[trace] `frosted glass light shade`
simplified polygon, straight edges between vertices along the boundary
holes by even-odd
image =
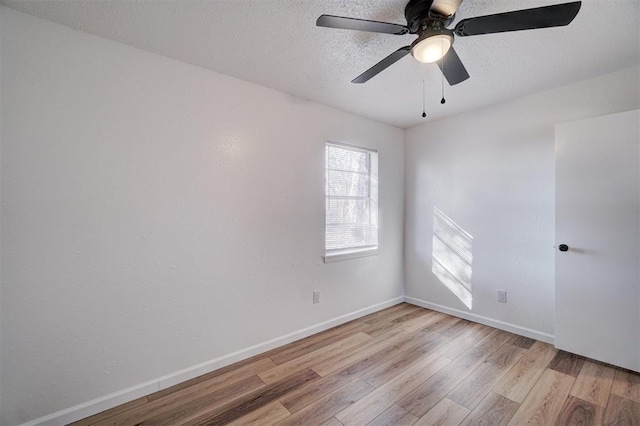
[[[448,34],[436,34],[418,40],[411,48],[411,54],[419,61],[423,63],[432,63],[437,61],[444,57],[452,45],[453,37]]]

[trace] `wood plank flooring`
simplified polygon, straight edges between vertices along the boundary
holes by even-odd
[[[248,359],[79,421],[74,426],[101,425],[301,425],[305,426],[394,425],[589,425],[640,425],[640,375],[558,350],[547,344],[426,309],[403,303]]]

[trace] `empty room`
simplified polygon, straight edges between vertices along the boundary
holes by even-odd
[[[325,425],[640,425],[640,2],[636,0],[348,0],[0,0],[0,426],[70,425]]]

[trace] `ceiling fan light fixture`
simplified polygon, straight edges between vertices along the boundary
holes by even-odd
[[[432,63],[438,61],[446,55],[453,43],[453,36],[451,32],[442,31],[444,32],[437,31],[437,33],[429,32],[422,34],[411,46],[411,53],[419,62],[426,63]]]

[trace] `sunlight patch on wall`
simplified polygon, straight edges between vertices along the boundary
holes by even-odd
[[[435,206],[433,210],[433,233],[432,256],[432,272],[467,308],[472,309],[472,287],[471,283],[472,273],[472,243],[473,237]]]

